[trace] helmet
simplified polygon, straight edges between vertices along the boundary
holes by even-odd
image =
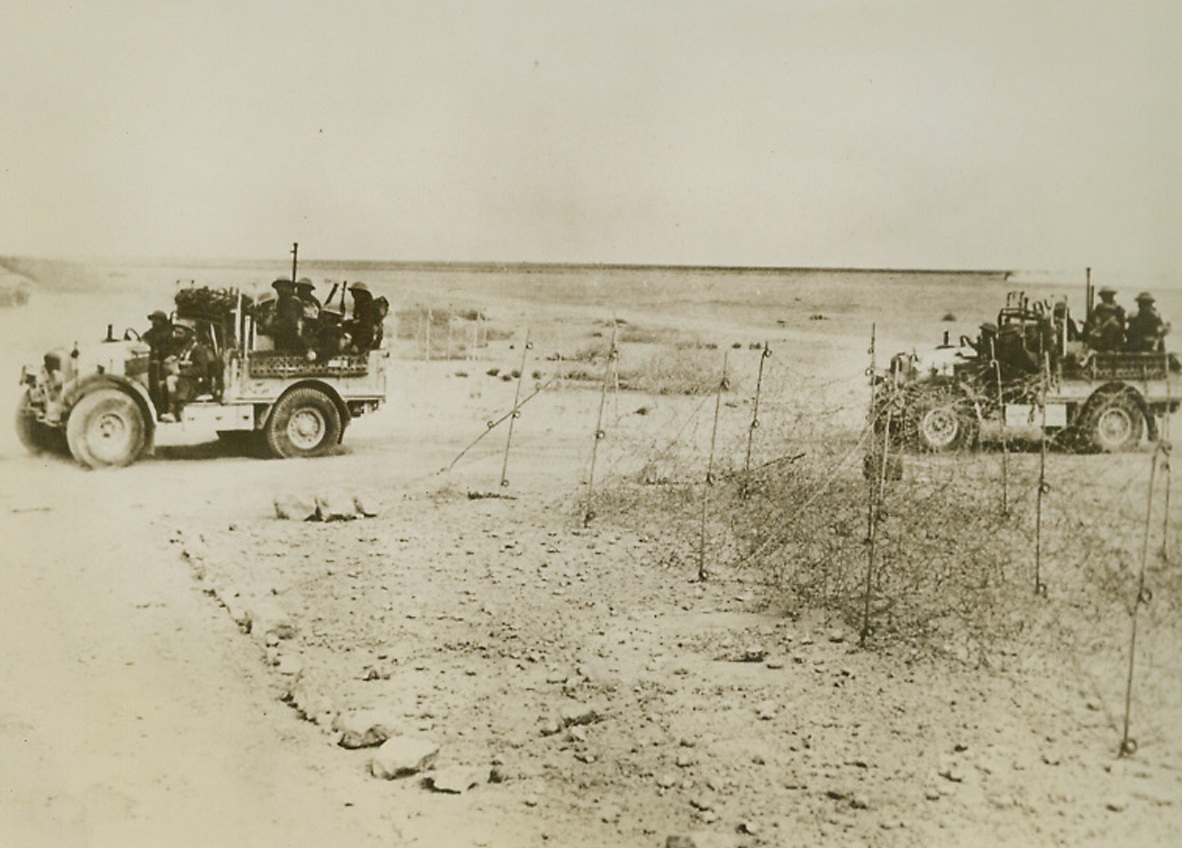
[[[297,289],[303,288],[314,289],[315,287],[314,283],[307,277],[303,277],[296,281],[295,285]]]
[[[1115,295],[1118,291],[1109,286],[1105,286],[1100,289],[1098,293],[1102,296],[1107,295]]]
[[[1155,298],[1148,292],[1142,292],[1136,296],[1136,303],[1155,303]]]
[[[980,325],[979,329],[984,333],[991,334],[995,334],[999,331],[997,325],[992,322],[985,322]]]
[[[168,315],[161,310],[155,310],[147,316],[150,321],[154,321],[158,319],[165,321],[169,320],[168,319]]]
[[[367,294],[371,294],[367,285],[363,282],[357,282],[349,285],[349,289],[352,293],[363,292]]]
[[[281,287],[289,287],[294,285],[292,281],[284,278],[281,278],[276,280],[270,285],[278,291]]]

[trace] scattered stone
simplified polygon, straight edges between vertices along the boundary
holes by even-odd
[[[562,708],[560,712],[560,718],[563,725],[568,727],[574,725],[585,725],[595,723],[602,719],[602,714],[595,706],[583,704],[570,704]]]
[[[668,773],[664,773],[657,776],[656,781],[658,787],[665,789],[669,789],[676,785],[677,781],[677,777],[675,775]]]
[[[691,806],[700,811],[708,811],[713,809],[713,804],[709,799],[703,796],[696,796],[690,800]]]
[[[1106,800],[1105,807],[1108,811],[1115,812],[1122,812],[1128,807],[1128,799],[1124,797],[1113,797]]]
[[[388,780],[403,776],[411,775],[429,768],[435,761],[439,753],[439,746],[430,740],[421,737],[401,736],[391,736],[377,748],[370,764],[371,774],[375,777]]]
[[[484,779],[483,774],[478,770],[462,766],[453,766],[434,772],[429,779],[432,788],[436,791],[449,794],[461,794],[481,784]]]
[[[540,726],[539,731],[542,736],[552,736],[560,732],[562,727],[557,721],[551,720],[546,720]]]
[[[846,637],[845,632],[839,629],[834,629],[829,631],[828,636],[828,641],[832,643],[841,643],[845,641]]]
[[[296,657],[289,655],[281,655],[275,665],[277,672],[282,675],[287,676],[294,676],[302,674],[303,668],[302,662]]]
[[[701,831],[680,835],[671,835],[667,837],[664,848],[738,848],[744,843],[737,835],[724,834],[707,831]]]
[[[284,700],[306,720],[323,727],[331,727],[336,719],[337,712],[331,698],[312,687],[305,677],[296,677]]]
[[[353,496],[353,500],[356,513],[366,518],[377,517],[381,513],[381,508],[376,499],[371,495],[367,493],[358,493]]]
[[[396,733],[399,723],[398,717],[376,710],[360,710],[341,713],[333,723],[332,729],[340,734],[338,746],[348,749],[356,749],[381,745]]]
[[[579,743],[585,743],[587,740],[587,734],[583,727],[577,726],[572,726],[568,732],[568,740]]]
[[[762,702],[755,707],[756,716],[761,720],[770,720],[776,717],[778,710],[778,704],[771,700]]]
[[[569,678],[569,676],[567,672],[559,670],[553,670],[547,675],[546,682],[549,684],[563,684],[567,682]]]
[[[274,602],[267,600],[259,600],[248,607],[247,618],[247,624],[248,632],[256,639],[265,644],[268,638],[272,636],[282,639],[292,639],[296,634],[296,628],[287,613],[277,606]]]
[[[683,752],[684,753],[679,753],[676,759],[676,765],[681,768],[686,768],[696,764],[696,758],[691,754]]]
[[[354,520],[357,516],[357,510],[353,498],[338,492],[331,492],[316,496],[316,518],[320,521],[324,522]]]
[[[274,507],[277,518],[284,520],[307,521],[316,519],[316,504],[313,500],[289,493],[278,496],[274,499]]]
[[[527,796],[523,799],[523,803],[528,807],[536,807],[538,804],[538,797],[531,795]]]
[[[766,649],[759,645],[752,645],[745,648],[742,658],[743,662],[762,662],[766,657]]]
[[[967,774],[963,767],[958,763],[952,762],[947,762],[940,766],[938,772],[939,776],[955,783],[962,783],[966,778]]]
[[[767,660],[765,664],[766,668],[773,670],[783,669],[785,667],[785,663],[783,659],[776,658]]]

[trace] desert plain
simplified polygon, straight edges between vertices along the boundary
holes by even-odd
[[[1178,664],[1182,494],[1154,443],[1118,457],[1052,451],[1044,458],[1028,444],[947,457],[906,456],[904,479],[887,493],[871,602],[862,607],[867,503],[862,470],[872,325],[876,357],[973,333],[1017,289],[1039,298],[1062,294],[1082,313],[1083,275],[1041,274],[308,263],[300,269],[320,284],[360,280],[389,297],[389,401],[380,412],[353,422],[332,457],[267,461],[238,446],[182,437],[128,468],[89,472],[66,458],[27,455],[10,428],[0,431],[0,639],[0,845],[580,846],[743,845],[1175,845],[1182,830],[1182,665]],[[20,368],[50,349],[145,325],[148,311],[169,305],[177,281],[264,290],[284,263],[69,262],[11,259],[3,265],[30,285],[28,303],[0,310],[0,374],[11,375],[10,420]],[[376,716],[387,731],[438,747],[433,764],[390,781],[373,776],[374,747],[341,747],[343,728]],[[275,498],[362,495],[378,514],[350,521],[297,523],[276,518]],[[1182,287],[1156,291],[1165,317],[1182,320]],[[289,623],[282,636],[245,625],[263,609]],[[1119,758],[1127,697],[1135,753]],[[1126,688],[1133,612],[1137,615],[1134,686]],[[1153,598],[1134,603],[1143,561]],[[1046,593],[1029,591],[1035,557]],[[1007,511],[996,508],[1005,462]]]

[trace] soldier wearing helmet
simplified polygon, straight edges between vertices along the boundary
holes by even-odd
[[[171,355],[173,346],[173,326],[167,313],[161,310],[156,310],[147,316],[151,324],[150,328],[141,335],[141,340],[149,345],[148,382],[149,394],[158,409],[167,409],[169,405],[168,390],[164,372],[164,363],[167,357]]]
[[[303,277],[295,282],[296,297],[302,308],[302,323],[300,337],[304,350],[315,349],[319,341],[320,329],[320,316],[322,308],[321,302],[314,295],[315,288],[314,284],[308,277]]]
[[[1116,351],[1121,349],[1125,341],[1126,317],[1124,309],[1115,302],[1116,289],[1105,286],[1098,291],[1102,302],[1094,306],[1086,331],[1086,340],[1091,347],[1098,351]]]
[[[1164,321],[1155,306],[1155,298],[1148,292],[1141,292],[1136,299],[1138,310],[1128,321],[1127,336],[1127,350],[1135,352],[1159,352],[1164,350],[1164,336],[1170,331],[1170,325]]]
[[[296,295],[295,284],[289,279],[276,279],[271,286],[278,292],[272,327],[276,351],[301,353],[307,348],[302,339],[304,306]]]
[[[349,324],[349,329],[354,349],[361,354],[376,348],[380,345],[383,337],[383,320],[386,314],[383,308],[384,298],[375,299],[365,283],[360,282],[350,285],[349,290],[354,299],[353,318]]]

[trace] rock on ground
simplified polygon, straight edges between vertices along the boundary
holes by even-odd
[[[398,777],[412,775],[428,768],[434,763],[439,753],[439,746],[431,740],[419,737],[405,736],[391,736],[377,748],[370,764],[371,774],[375,777],[388,780]]]
[[[248,607],[249,633],[259,641],[266,642],[268,636],[273,636],[279,639],[289,639],[295,637],[296,629],[288,614],[271,600],[259,600]]]
[[[358,511],[353,498],[338,492],[330,492],[316,497],[315,512],[318,519],[325,522],[333,521],[352,520],[357,517]]]
[[[285,520],[306,521],[314,519],[316,515],[316,503],[310,499],[290,493],[278,496],[274,500],[274,506],[277,518]]]
[[[667,837],[664,848],[739,848],[749,843],[745,840],[734,835],[705,831],[700,831],[679,835],[671,835]]]
[[[560,712],[561,723],[566,726],[591,724],[602,720],[602,713],[596,706],[584,704],[572,704],[563,707]]]
[[[380,745],[395,734],[398,722],[396,717],[377,710],[362,710],[341,713],[333,723],[333,729],[341,734],[338,743],[342,748],[353,749]]]
[[[461,794],[483,783],[487,775],[478,769],[461,766],[453,766],[434,772],[430,778],[432,788],[439,792],[454,794]]]

